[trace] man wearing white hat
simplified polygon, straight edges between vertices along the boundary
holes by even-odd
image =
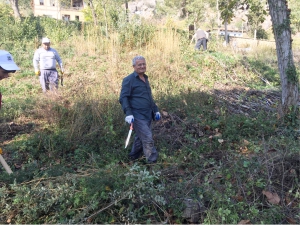
[[[0,80],[4,79],[5,78],[9,77],[9,73],[13,73],[17,70],[21,70],[20,69],[15,63],[12,56],[9,52],[2,50],[0,50]],[[2,96],[0,91],[0,107],[1,109],[1,105],[2,101],[1,102]]]
[[[45,92],[48,90],[54,91],[58,88],[58,84],[59,78],[58,72],[56,69],[56,62],[58,63],[62,74],[63,74],[64,70],[63,69],[63,64],[61,59],[57,51],[54,49],[50,47],[50,40],[46,37],[42,39],[42,47],[36,50],[33,59],[33,65],[35,70],[35,74],[39,76],[40,82],[43,92]]]

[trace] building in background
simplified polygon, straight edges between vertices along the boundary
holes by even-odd
[[[227,30],[227,34],[231,37],[243,37],[243,31],[239,30]],[[224,29],[220,29],[219,34],[221,36],[225,36],[225,31]]]
[[[67,21],[84,21],[84,16],[82,12],[80,11],[84,8],[84,4],[83,0],[69,0],[69,2],[63,3],[62,1],[54,0],[34,0],[34,15],[37,16],[46,16],[51,18],[60,19]]]

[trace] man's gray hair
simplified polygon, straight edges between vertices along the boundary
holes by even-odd
[[[142,56],[135,56],[132,61],[132,65],[135,66],[137,60],[144,60],[146,59]]]

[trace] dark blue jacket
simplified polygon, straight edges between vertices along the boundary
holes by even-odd
[[[141,80],[136,72],[133,73],[124,78],[122,83],[122,87],[120,95],[119,101],[126,116],[131,115],[138,119],[149,120],[154,119],[154,115],[158,110],[158,106],[154,103],[147,75],[144,75],[146,83]]]

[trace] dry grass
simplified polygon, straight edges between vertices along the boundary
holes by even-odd
[[[137,55],[142,55],[147,59],[148,67],[147,67],[149,76],[153,78],[154,77],[159,80],[161,76],[165,76],[164,71],[169,70],[170,65],[178,69],[178,65],[182,62],[180,51],[180,41],[178,36],[173,30],[169,30],[165,31],[158,31],[152,41],[143,48],[129,49],[124,49],[124,47],[119,44],[117,34],[111,35],[109,40],[104,37],[99,37],[95,39],[89,36],[85,37],[81,36],[73,37],[68,43],[73,45],[69,47],[74,49],[75,53],[73,57],[64,59],[66,66],[66,71],[65,82],[68,87],[69,94],[78,90],[82,93],[88,92],[92,96],[115,95],[116,97],[119,93],[120,86],[123,77],[124,77],[133,71],[131,64],[132,58]],[[66,45],[62,43],[61,48],[64,48]]]

